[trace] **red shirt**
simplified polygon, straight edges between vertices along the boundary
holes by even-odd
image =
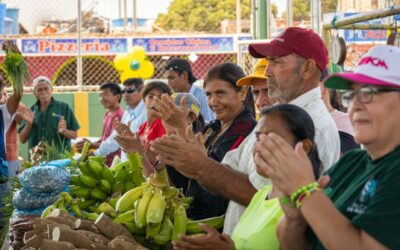
[[[146,149],[149,149],[150,145],[149,143],[152,141],[165,135],[166,133],[165,129],[162,122],[161,118],[157,118],[149,127],[147,126],[148,122],[149,121],[147,121],[141,125],[138,131],[138,135],[139,135],[142,141],[142,142]]]
[[[112,112],[106,112],[104,118],[103,129],[101,139],[101,141],[105,141],[111,134],[114,129],[114,120],[117,118],[120,122],[124,112],[122,108],[120,106],[116,111]],[[108,155],[107,158],[106,164],[110,167],[113,160],[115,155],[121,156],[120,155],[121,150],[119,148],[117,151],[113,153]]]

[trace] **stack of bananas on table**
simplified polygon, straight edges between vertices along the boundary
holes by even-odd
[[[159,246],[167,245],[172,240],[178,240],[178,234],[195,234],[203,232],[199,224],[207,224],[215,228],[222,228],[224,221],[224,216],[205,219],[204,220],[192,221],[187,218],[186,210],[192,200],[192,197],[185,197],[181,191],[174,187],[169,186],[167,173],[165,168],[159,171],[155,171],[145,183],[127,192],[117,201],[115,209],[117,216],[113,221],[123,225],[134,235],[145,237],[147,241]]]
[[[203,233],[200,224],[207,224],[217,229],[222,228],[224,221],[224,216],[210,218],[202,220],[192,221],[187,218],[186,211],[189,207],[193,197],[185,197],[181,190],[169,185],[167,170],[163,167],[155,168],[155,172],[147,180],[143,179],[140,155],[136,153],[128,153],[128,161],[122,162],[117,157],[110,168],[104,165],[105,157],[83,157],[78,162],[79,174],[71,176],[70,197],[69,193],[62,193],[59,200],[44,211],[44,217],[54,209],[69,210],[76,217],[95,221],[101,213],[106,213],[114,222],[124,226],[137,238],[142,238],[147,246],[166,246],[173,240],[178,240],[178,234],[194,234]]]

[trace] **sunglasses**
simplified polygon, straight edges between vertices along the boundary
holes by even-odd
[[[122,89],[122,94],[128,93],[129,94],[136,92],[139,92],[140,90],[136,88],[128,88],[123,90]]]

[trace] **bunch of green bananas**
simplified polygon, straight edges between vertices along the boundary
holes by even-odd
[[[102,156],[90,156],[82,158],[77,164],[79,171],[77,175],[71,175],[70,193],[81,210],[84,210],[91,218],[95,218],[95,214],[99,214],[103,212],[113,218],[116,218],[115,207],[118,199],[125,193],[133,189],[139,185],[144,181],[142,174],[142,169],[140,156],[137,153],[129,154],[128,160],[123,162],[118,157],[113,161],[113,165],[109,169],[105,164],[106,157]]]
[[[181,190],[168,185],[166,170],[164,169],[159,172],[156,171],[148,180],[141,185],[127,192],[118,199],[115,209],[117,215],[114,220],[114,222],[124,225],[133,235],[142,236],[153,244],[160,246],[164,246],[168,244],[173,240],[178,240],[178,234],[193,234],[202,232],[200,224],[207,224],[215,228],[222,228],[224,221],[224,216],[216,217],[203,220],[192,221],[187,218],[186,210],[193,198],[189,197],[185,197]]]
[[[57,201],[53,204],[47,207],[42,213],[41,218],[46,218],[52,211],[56,209],[60,209],[62,211],[68,212],[68,209],[73,213],[75,217],[79,218],[83,217],[83,214],[80,208],[79,208],[77,200],[74,200],[70,194],[66,192],[62,192],[59,197]]]

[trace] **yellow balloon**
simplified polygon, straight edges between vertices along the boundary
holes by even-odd
[[[121,73],[120,78],[121,83],[122,83],[126,80],[130,78],[138,78],[140,77],[139,72],[140,71],[126,70]]]
[[[140,71],[140,75],[143,79],[147,79],[152,77],[154,73],[154,66],[150,61],[146,60],[145,60],[141,62],[141,66],[139,70]]]
[[[131,61],[130,57],[126,54],[117,54],[114,59],[114,66],[117,70],[122,71],[129,69],[130,65],[130,61]]]
[[[140,46],[135,46],[131,49],[130,54],[131,59],[136,59],[134,60],[140,61],[144,60],[146,56],[144,48]]]

